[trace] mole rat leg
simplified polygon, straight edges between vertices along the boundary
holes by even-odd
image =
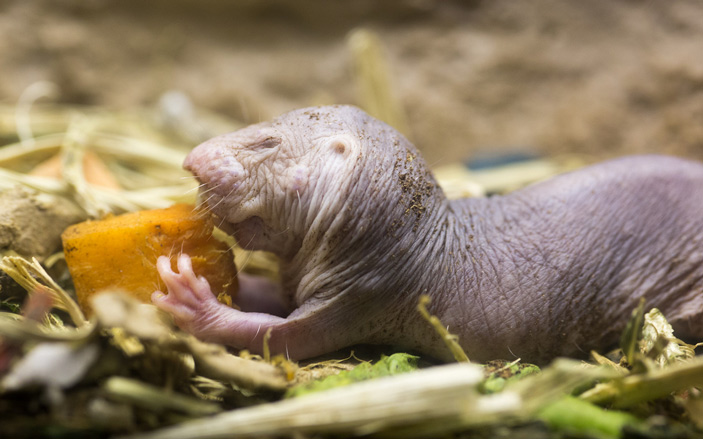
[[[186,254],[181,254],[177,260],[178,274],[172,270],[169,259],[163,255],[157,259],[157,269],[168,290],[168,294],[158,291],[152,293],[152,302],[161,309],[171,314],[178,326],[197,337],[207,341],[221,341],[226,344],[241,346],[248,344],[260,329],[285,320],[280,317],[261,313],[244,313],[219,302],[212,291],[206,279],[202,276],[198,277],[193,273],[191,258]],[[219,340],[222,336],[227,337],[226,341]],[[246,315],[247,319],[243,319],[241,315]]]
[[[168,294],[158,291],[152,293],[152,302],[161,309],[171,314],[179,327],[204,341],[215,342],[249,350],[255,353],[262,353],[264,335],[269,329],[273,330],[270,347],[273,353],[283,353],[292,358],[306,358],[343,347],[333,335],[343,333],[343,327],[334,323],[340,319],[326,317],[324,312],[313,312],[291,319],[264,313],[240,311],[218,302],[211,290],[207,280],[194,274],[190,257],[182,253],[178,260],[178,273],[173,272],[168,257],[160,257],[157,262],[157,268],[168,290]]]
[[[288,315],[291,311],[285,304],[283,296],[282,287],[280,284],[262,276],[251,275],[246,273],[239,273],[238,276],[239,287],[235,301],[242,311],[249,312],[257,312],[270,314],[283,317]]]

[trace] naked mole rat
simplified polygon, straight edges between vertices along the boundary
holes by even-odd
[[[394,129],[350,105],[301,109],[211,140],[194,148],[183,165],[198,178],[208,207],[244,248],[273,251],[280,258],[281,286],[243,276],[241,282],[242,312],[218,303],[205,279],[194,276],[188,255],[179,256],[177,273],[163,257],[157,265],[169,293],[154,292],[153,303],[172,314],[178,325],[202,339],[260,352],[266,331],[271,327],[270,349],[299,360],[359,343],[391,344],[446,359],[446,348],[416,310],[419,296],[427,293],[432,299],[429,309],[458,337],[471,360],[520,357],[525,361],[544,363],[558,355],[581,356],[614,343],[642,296],[648,307],[660,307],[680,336],[703,338],[703,164],[664,156],[639,156],[614,160],[565,174],[504,196],[448,201],[415,147]],[[265,296],[264,291],[277,291],[284,306]]]

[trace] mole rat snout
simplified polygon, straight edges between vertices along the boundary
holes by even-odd
[[[183,164],[183,168],[188,171],[192,173],[197,177],[196,166],[202,160],[200,157],[201,154],[200,149],[203,145],[201,144],[193,149],[185,158]]]
[[[215,193],[222,193],[220,195],[231,194],[233,187],[238,187],[247,176],[247,172],[241,163],[238,162],[232,154],[227,151],[220,142],[214,142],[211,140],[199,145],[190,152],[185,159],[183,165],[184,169],[190,171],[202,184]]]

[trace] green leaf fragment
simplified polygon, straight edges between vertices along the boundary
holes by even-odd
[[[379,361],[372,365],[370,362],[363,362],[350,371],[343,371],[336,375],[326,377],[322,379],[296,386],[288,390],[285,395],[286,398],[296,397],[337,387],[345,386],[357,382],[386,376],[399,374],[415,370],[417,369],[417,361],[419,357],[403,353],[397,353],[390,356],[383,356]]]
[[[540,372],[540,368],[535,365],[527,363],[522,363],[515,361],[509,363],[503,360],[494,360],[484,365],[484,372],[487,376],[480,386],[482,392],[487,394],[499,392],[509,383]]]
[[[19,304],[12,302],[8,300],[0,300],[0,311],[5,311],[16,314],[20,314],[21,312],[21,308]]]
[[[628,426],[636,427],[643,423],[639,419],[628,413],[604,409],[576,397],[568,396],[546,406],[538,412],[538,417],[554,430],[565,433],[603,438],[617,438],[622,437],[623,427]]]
[[[642,297],[637,308],[633,310],[632,314],[621,337],[620,346],[624,354],[627,361],[631,365],[635,363],[635,356],[638,351],[638,343],[641,338],[642,330],[644,319],[644,311],[645,301]]]

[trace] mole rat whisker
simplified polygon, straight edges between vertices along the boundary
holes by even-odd
[[[208,186],[204,184],[200,184],[198,188],[200,190],[199,195],[202,196],[220,187],[219,183],[218,185],[216,185],[212,186],[204,190],[202,190],[202,188]]]
[[[290,226],[287,227],[287,228],[273,235],[274,236],[279,236],[284,234],[291,230]]]
[[[237,275],[238,276],[243,272],[244,268],[245,267],[246,267],[248,263],[253,256],[253,252],[250,251],[247,256],[245,260],[241,263],[237,270],[236,276]]]
[[[217,227],[221,229],[223,224],[224,224],[226,220],[225,220],[224,216],[223,218],[221,218],[219,223]]]
[[[207,208],[201,208],[201,204],[198,204],[193,207],[191,211],[196,217],[196,218],[201,219],[206,218],[209,212]]]
[[[238,186],[237,185],[233,185],[232,189],[223,197],[216,203],[214,205],[210,206],[210,209],[213,210],[221,203],[225,200],[230,198],[230,197],[235,190],[236,190]],[[207,199],[209,201],[211,197]]]
[[[444,161],[444,157],[440,157],[440,158],[431,163],[428,163],[428,167],[431,169],[432,169],[438,164]]]
[[[201,205],[203,204],[209,207],[209,210],[212,210],[212,206],[209,205],[210,200],[215,196],[215,194],[211,194],[208,198],[200,203]]]
[[[211,186],[202,192],[205,193],[209,192],[221,186],[221,184],[217,184]],[[199,184],[199,188],[207,187],[208,185],[204,183]]]
[[[171,248],[169,249],[168,250],[168,259],[170,260],[173,255],[173,244],[171,244]]]
[[[255,237],[253,234],[247,244],[247,248],[251,243],[251,241],[252,243]]]
[[[203,218],[207,212],[207,209],[202,209],[201,210],[200,205],[197,204],[192,208],[191,213],[195,214],[198,218]]]
[[[256,332],[252,339],[252,344],[253,342],[256,338],[260,332],[262,326],[263,325],[259,324]]]
[[[207,221],[208,217],[209,211],[205,210],[202,210],[195,213],[197,219],[203,219]]]
[[[185,194],[190,194],[192,192],[197,191],[199,192],[203,186],[206,186],[203,184],[201,184],[196,187],[190,189],[185,192]]]

